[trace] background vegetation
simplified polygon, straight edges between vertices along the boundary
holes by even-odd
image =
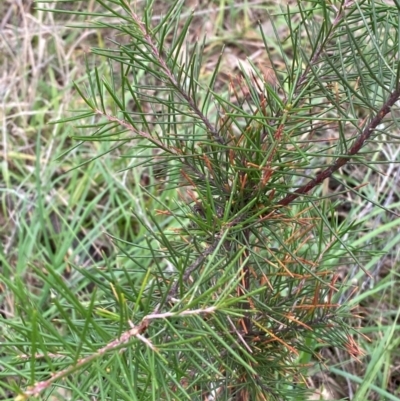
[[[159,209],[160,203],[180,202],[188,195],[184,191],[164,188],[158,202],[154,200],[157,183],[154,178],[163,174],[153,167],[130,169],[129,147],[115,149],[105,157],[97,157],[109,151],[110,145],[106,142],[78,142],[70,138],[77,134],[74,124],[52,125],[48,123],[71,114],[71,110],[84,109],[83,101],[72,84],[86,81],[85,55],[92,46],[102,49],[109,46],[111,31],[89,28],[71,29],[77,16],[35,10],[31,1],[11,0],[0,3],[0,113],[2,128],[1,153],[1,199],[0,222],[1,250],[0,290],[2,322],[0,332],[0,399],[9,399],[47,375],[46,366],[52,366],[52,371],[60,371],[83,355],[89,358],[99,352],[84,317],[93,312],[98,316],[98,332],[104,345],[114,338],[102,327],[104,322],[119,321],[120,316],[112,309],[115,302],[123,304],[118,283],[135,286],[133,272],[136,267],[124,245],[136,244],[135,258],[145,265],[150,257],[145,251],[146,233],[135,216],[145,218],[145,210]],[[354,264],[342,259],[336,264],[340,279],[351,284],[339,300],[354,306],[355,317],[348,323],[360,329],[354,347],[361,350],[356,359],[337,349],[324,349],[325,357],[330,360],[329,366],[310,373],[307,385],[315,390],[316,399],[398,400],[400,396],[398,329],[399,216],[399,149],[396,140],[379,142],[379,150],[371,156],[376,163],[373,169],[355,164],[344,168],[322,186],[321,196],[336,194],[337,207],[334,217],[339,221],[357,222],[357,230],[352,230],[346,243],[369,250],[369,259],[362,262],[368,276]],[[187,1],[184,6],[195,11],[189,34],[190,41],[207,34],[200,78],[206,80],[212,76],[224,46],[216,88],[225,89],[234,77],[240,76],[239,61],[250,71],[252,62],[275,84],[257,20],[271,44],[269,50],[273,59],[275,45],[272,25],[264,10],[266,4],[270,13],[278,12],[279,5],[261,1],[220,1],[203,2]],[[119,382],[112,369],[121,361],[110,358],[109,366],[97,366],[98,359],[94,358],[93,364],[97,369],[97,388],[92,388],[91,399],[100,399],[108,384]],[[52,392],[53,399],[88,399],[67,377],[65,386]],[[50,350],[55,339],[65,348],[58,354],[36,352],[34,344],[41,350],[46,343]],[[157,222],[161,228],[174,229],[174,219],[163,216]],[[84,10],[95,11],[98,6],[95,0],[74,4]],[[283,17],[277,17],[275,23],[280,36],[287,35]],[[156,2],[154,18],[162,14],[168,4]],[[87,276],[95,270],[99,273],[97,283]],[[148,356],[132,350],[132,360]],[[107,65],[97,65],[99,71],[107,75]],[[66,363],[62,351],[69,350],[70,360]],[[129,374],[129,366],[120,366],[120,370]],[[122,333],[126,328],[117,326],[115,333]],[[276,69],[283,62],[276,56]],[[41,4],[45,8],[53,8],[55,4]],[[102,294],[100,300],[96,298],[98,290]],[[93,371],[86,380],[93,380]]]

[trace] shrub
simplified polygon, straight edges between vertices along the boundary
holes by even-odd
[[[353,313],[343,297],[353,289],[339,274],[340,266],[360,270],[374,250],[352,246],[359,233],[358,222],[339,215],[343,193],[362,193],[362,183],[350,178],[357,165],[377,169],[373,156],[382,141],[394,140],[389,127],[397,123],[393,113],[400,95],[399,79],[397,9],[386,5],[373,6],[367,2],[301,2],[269,18],[276,38],[266,37],[260,24],[260,36],[266,49],[260,57],[269,58],[269,68],[262,70],[250,61],[240,63],[240,73],[224,82],[220,66],[224,61],[223,50],[212,71],[206,69],[207,40],[188,41],[194,14],[184,14],[182,0],[167,7],[160,18],[153,18],[153,1],[137,7],[124,0],[97,0],[102,10],[82,13],[97,30],[107,30],[108,42],[102,47],[94,47],[87,59],[87,83],[74,86],[84,102],[84,109],[61,123],[81,122],[74,140],[100,142],[108,146],[100,155],[105,158],[116,151],[134,178],[131,184],[135,195],[131,205],[136,238],[111,238],[119,253],[118,270],[110,261],[115,255],[104,256],[102,268],[73,267],[94,286],[86,303],[53,271],[36,271],[43,281],[56,290],[54,302],[62,327],[52,329],[44,317],[35,316],[28,354],[43,353],[46,361],[43,373],[31,360],[31,387],[22,389],[20,398],[50,391],[54,385],[67,387],[74,399],[239,400],[305,400],[310,367],[325,364],[323,350],[330,346],[342,349],[355,359],[363,356],[349,321]],[[324,184],[335,179],[342,191],[334,191]],[[284,32],[276,24],[283,20],[287,23]],[[107,67],[98,63],[102,57],[108,61]]]

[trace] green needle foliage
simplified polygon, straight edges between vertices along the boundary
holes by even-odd
[[[337,347],[356,359],[363,355],[350,325],[352,313],[342,294],[351,295],[351,288],[338,279],[337,268],[344,265],[362,271],[371,254],[364,246],[357,247],[346,240],[357,231],[357,222],[337,218],[337,203],[323,184],[346,165],[376,167],[374,155],[382,141],[395,141],[391,127],[397,127],[396,104],[400,96],[399,73],[399,7],[371,1],[302,1],[270,17],[276,38],[267,37],[260,26],[266,57],[271,57],[270,79],[255,66],[241,68],[241,74],[223,85],[219,68],[224,52],[212,74],[204,74],[206,39],[191,44],[187,39],[193,16],[185,13],[184,2],[178,0],[163,10],[162,18],[153,18],[154,1],[96,0],[102,11],[91,12],[73,11],[74,1],[58,1],[55,11],[80,14],[92,28],[107,30],[108,41],[101,47],[94,47],[87,59],[87,77],[75,87],[84,102],[82,109],[60,122],[76,124],[75,141],[102,142],[98,157],[109,158],[118,150],[124,170],[134,174],[131,209],[136,238],[110,238],[119,254],[117,265],[113,254],[89,268],[70,261],[72,269],[80,273],[81,283],[69,283],[55,269],[37,267],[35,272],[51,295],[51,312],[36,304],[27,292],[17,288],[20,321],[7,326],[5,335],[14,351],[4,361],[4,369],[14,378],[5,385],[22,399],[40,394],[45,398],[62,391],[69,400],[306,400],[306,379],[312,366],[324,366],[323,348]],[[287,23],[286,37],[274,24],[278,19]],[[92,285],[91,290],[78,295],[83,281]],[[357,193],[362,182],[356,182],[345,190]],[[19,287],[22,283],[9,279],[6,286]],[[99,61],[106,58],[107,68]]]

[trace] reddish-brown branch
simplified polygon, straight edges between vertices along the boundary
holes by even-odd
[[[338,158],[332,165],[320,173],[314,178],[293,193],[288,195],[278,202],[278,205],[282,206],[286,206],[299,197],[307,193],[314,188],[340,168],[346,164],[352,157],[358,153],[365,143],[370,137],[376,128],[382,121],[385,116],[390,112],[392,106],[399,100],[400,94],[400,83],[395,91],[390,96],[386,103],[382,107],[375,117],[369,123],[356,140],[346,155]]]

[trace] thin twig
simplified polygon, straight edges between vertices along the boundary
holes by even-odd
[[[55,373],[47,380],[36,383],[25,391],[20,397],[21,400],[29,396],[37,396],[56,381],[65,377],[92,361],[98,358],[106,353],[119,347],[129,342],[134,336],[140,340],[143,341],[141,334],[145,332],[148,326],[148,322],[144,318],[139,325],[135,326],[132,325],[130,329],[125,332],[117,339],[110,342],[96,352],[86,357],[81,359],[75,364],[71,365],[67,368]],[[146,346],[150,344],[146,338]],[[154,346],[150,347],[154,350]]]
[[[208,181],[213,184],[216,185],[214,180],[210,177],[208,177],[203,173],[197,169],[194,165],[190,164],[184,154],[178,151],[174,148],[166,146],[165,144],[158,139],[152,135],[144,131],[138,130],[137,128],[127,121],[106,113],[98,109],[94,109],[95,113],[104,117],[109,121],[114,122],[130,131],[134,132],[139,136],[150,141],[165,151],[179,157],[179,159],[184,166],[195,174],[199,180],[204,181]]]
[[[120,348],[123,345],[127,343],[134,337],[141,341],[153,351],[158,353],[158,350],[150,340],[143,335],[146,331],[151,320],[160,319],[165,319],[170,317],[194,315],[209,314],[216,312],[216,307],[208,307],[208,308],[189,310],[185,310],[181,312],[173,313],[170,312],[158,314],[153,313],[145,316],[139,324],[135,326],[130,321],[130,329],[126,331],[117,339],[113,340],[103,347],[85,358],[80,359],[76,364],[71,365],[65,369],[54,374],[47,380],[36,383],[19,396],[21,400],[29,396],[37,396],[56,381],[65,377],[94,360],[110,351]],[[28,359],[28,355],[24,355],[20,358]]]
[[[189,106],[205,125],[207,129],[214,139],[215,140],[220,143],[224,143],[223,139],[218,133],[218,132],[206,116],[204,115],[195,102],[190,96],[182,87],[175,77],[173,73],[168,66],[165,61],[163,57],[161,56],[157,46],[154,42],[150,34],[146,28],[142,21],[134,11],[131,8],[130,10],[132,18],[136,23],[144,38],[148,45],[150,50],[165,73],[169,81],[188,104]]]
[[[327,178],[331,177],[333,173],[348,163],[352,156],[356,155],[370,137],[378,125],[381,124],[385,116],[391,111],[391,107],[399,100],[400,94],[400,82],[395,91],[391,94],[389,98],[376,115],[361,133],[345,156],[340,157],[329,167],[320,173],[313,179],[294,192],[286,196],[278,202],[278,206],[286,206],[302,195],[307,193],[321,183]]]
[[[320,57],[326,44],[331,40],[331,38],[335,32],[335,28],[338,26],[344,15],[344,10],[348,7],[347,2],[344,5],[342,4],[339,9],[334,8],[336,12],[336,16],[333,22],[330,30],[326,37],[319,46],[312,57],[310,61],[301,75],[296,85],[295,93],[300,89],[303,83],[307,81],[308,75],[313,65],[319,62]]]

